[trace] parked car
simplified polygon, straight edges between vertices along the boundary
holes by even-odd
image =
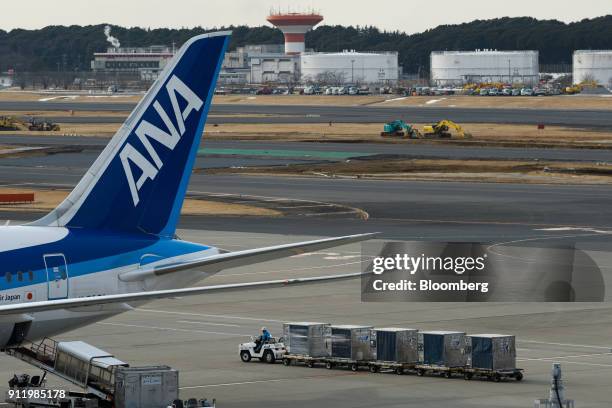
[[[546,89],[542,88],[535,88],[533,91],[533,95],[536,96],[546,96],[547,94],[547,93]]]
[[[512,89],[512,93],[511,91],[512,96],[520,96],[521,94],[521,90],[517,88]]]
[[[312,86],[306,86],[303,90],[303,94],[306,95],[311,95],[315,94],[315,88]]]
[[[510,88],[504,88],[502,91],[502,95],[505,96],[512,96],[512,89]]]
[[[482,96],[488,96],[489,94],[489,90],[488,88],[484,88],[480,90],[479,95]]]
[[[499,96],[500,94],[499,90],[496,88],[491,88],[489,91],[488,95],[491,96]]]
[[[533,90],[530,88],[522,88],[521,91],[521,96],[533,96]]]
[[[272,89],[268,87],[263,87],[265,88],[261,88],[256,91],[256,95],[270,95],[274,92],[273,91]]]

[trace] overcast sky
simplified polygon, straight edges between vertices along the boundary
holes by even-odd
[[[482,19],[506,16],[531,16],[541,19],[556,19],[569,22],[608,14],[612,14],[612,0],[584,0],[580,2],[563,0],[346,0],[129,0],[34,0],[26,1],[10,0],[4,2],[0,27],[5,30],[16,28],[39,28],[49,25],[83,25],[107,23],[125,26],[158,27],[188,27],[199,26],[208,27],[245,24],[252,26],[266,24],[265,19],[271,8],[296,11],[303,11],[312,8],[322,13],[325,18],[323,24],[360,25],[371,25],[390,30],[399,30],[411,33],[418,32],[444,24],[452,24]]]

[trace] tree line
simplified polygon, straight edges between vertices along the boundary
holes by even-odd
[[[454,25],[444,25],[419,33],[410,35],[400,31],[384,31],[372,26],[320,26],[306,35],[306,46],[316,51],[331,52],[352,49],[363,51],[398,51],[400,63],[408,73],[426,72],[429,68],[430,51],[487,49],[510,50],[539,50],[541,64],[570,64],[575,49],[612,49],[612,14],[607,16],[567,23],[554,20],[539,20],[527,17],[480,20]],[[84,71],[90,69],[90,62],[94,52],[103,52],[110,46],[104,33],[105,25],[73,26],[50,26],[35,30],[15,29],[8,32],[0,29],[0,72],[13,69],[19,72],[58,71]],[[123,46],[134,47],[156,45],[180,46],[192,36],[210,31],[233,30],[230,49],[249,44],[277,44],[283,42],[283,34],[277,29],[266,26],[255,27],[239,26],[212,28],[149,29],[112,26],[112,36],[119,38]]]

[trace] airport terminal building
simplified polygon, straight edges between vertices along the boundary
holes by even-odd
[[[174,55],[175,51],[172,47],[156,45],[147,47],[120,47],[122,48],[109,47],[106,52],[94,53],[94,58],[91,62],[91,68],[93,72],[112,73],[139,73],[142,80],[155,80],[161,71]]]

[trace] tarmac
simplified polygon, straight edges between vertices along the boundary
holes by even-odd
[[[249,291],[156,301],[119,316],[58,337],[62,340],[83,340],[108,351],[133,365],[166,364],[180,370],[181,396],[216,398],[222,407],[398,407],[531,407],[534,399],[548,396],[551,363],[562,362],[568,397],[576,400],[579,407],[610,407],[609,390],[612,367],[612,305],[603,303],[361,303],[359,281],[280,289]],[[275,219],[252,217],[182,217],[179,237],[229,250],[239,250],[325,236],[381,231],[381,239],[493,242],[534,246],[571,245],[587,251],[608,275],[612,272],[610,207],[612,192],[600,186],[545,186],[468,183],[392,182],[237,176],[212,176],[193,174],[191,195],[202,189],[219,194],[232,192],[271,201],[283,198],[320,200],[355,205],[367,210],[371,218],[366,221],[344,216],[294,216]],[[239,362],[237,346],[266,325],[278,337],[283,322],[298,320],[455,330],[516,334],[518,341],[518,365],[526,370],[523,382],[495,382],[409,375],[355,373],[341,369],[311,368]],[[361,247],[355,244],[320,252],[227,271],[203,281],[202,285],[300,277],[360,271]],[[13,177],[41,182],[59,181],[70,187],[80,176],[79,172],[30,167],[22,172],[12,170]],[[37,373],[18,361],[0,355],[0,378],[7,378],[16,372]],[[37,214],[1,213],[3,218],[28,220],[36,218]],[[52,380],[49,386],[67,386]],[[6,388],[0,381],[0,392]]]
[[[280,289],[256,290],[155,301],[130,312],[58,337],[62,340],[83,340],[111,352],[131,365],[166,364],[180,370],[181,396],[217,398],[220,407],[419,407],[532,407],[534,399],[548,397],[552,362],[561,362],[568,396],[580,407],[609,407],[612,372],[612,304],[608,303],[362,303],[358,280]],[[349,216],[312,213],[272,219],[255,217],[181,217],[179,237],[233,251],[328,236],[381,231],[380,239],[485,242],[536,246],[569,245],[583,250],[596,259],[610,286],[612,218],[612,190],[606,186],[464,183],[219,175],[208,175],[204,172],[192,175],[189,194],[242,194],[245,200],[308,200],[360,208],[369,214],[368,221]],[[354,373],[347,370],[241,363],[237,346],[266,325],[278,337],[283,322],[299,320],[454,330],[516,334],[519,366],[526,370],[523,382],[495,382],[409,375]],[[108,139],[98,138],[57,138],[44,136],[48,146],[66,144],[82,148],[82,152],[15,159],[0,159],[0,185],[30,188],[73,188]],[[206,285],[311,276],[360,271],[361,247],[355,244],[319,252],[225,271],[200,283]],[[559,149],[520,149],[413,146],[405,154],[439,157],[537,158],[551,160],[607,161],[606,151]],[[206,142],[206,149],[332,150],[341,152],[389,154],[385,149],[398,149],[382,145],[346,145],[239,143]],[[292,162],[319,159],[315,158],[241,154],[200,156],[197,167]],[[590,111],[528,113],[503,109],[504,120],[530,121],[539,118],[577,124],[589,122]],[[16,360],[0,354],[0,393],[7,389],[4,380],[16,372],[38,373]],[[330,113],[352,118],[379,114],[367,107]],[[0,218],[22,221],[34,219],[41,214],[2,211]],[[590,125],[612,124],[610,115],[598,113]],[[20,137],[25,144],[44,145],[41,137]],[[324,121],[327,108],[309,107],[302,115],[316,108]],[[418,114],[441,115],[428,107]],[[480,115],[475,109],[467,113],[453,108],[454,113]],[[498,110],[487,110],[483,120],[493,116]],[[49,386],[66,386],[52,379]]]
[[[608,303],[568,304],[498,303],[360,303],[359,280],[281,289],[247,291],[156,301],[124,314],[61,336],[60,340],[83,340],[112,353],[132,365],[167,364],[180,370],[181,397],[199,397],[216,398],[221,407],[402,407],[531,407],[534,399],[548,396],[551,364],[562,362],[568,398],[574,399],[579,407],[610,407],[609,389],[612,372],[612,306]],[[308,368],[297,366],[268,365],[260,362],[242,363],[238,355],[238,344],[257,334],[260,326],[266,326],[278,337],[281,332],[282,322],[300,320],[467,331],[511,333],[517,335],[518,365],[526,370],[523,382],[466,381],[461,378],[447,379],[435,376],[396,375],[389,373],[371,374],[364,370],[357,373],[342,369]],[[352,245],[254,266],[228,270],[206,280],[203,284],[219,284],[358,271],[360,267],[360,245]],[[311,238],[306,236],[195,230],[183,230],[178,233],[185,239],[214,244],[224,249],[235,250]],[[20,362],[0,355],[0,378],[7,378],[15,372],[36,373]],[[51,378],[50,387],[66,386]],[[2,381],[0,391],[7,389]]]

